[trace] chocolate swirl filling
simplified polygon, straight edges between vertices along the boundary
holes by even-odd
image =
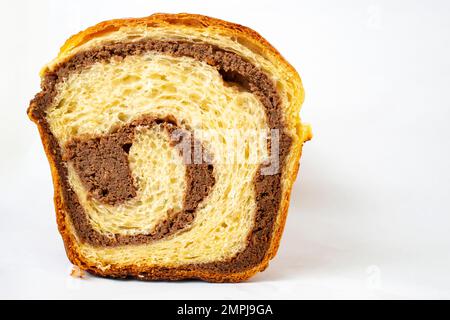
[[[185,175],[186,185],[182,210],[177,212],[171,210],[168,214],[169,218],[162,221],[148,234],[129,235],[115,234],[113,238],[95,231],[89,222],[83,209],[78,202],[75,194],[69,195],[75,197],[68,205],[72,205],[72,221],[80,239],[94,246],[108,246],[138,244],[146,243],[164,238],[180,230],[184,230],[195,218],[195,212],[199,204],[209,193],[215,182],[213,170],[213,165],[203,162],[199,163],[194,158],[196,153],[200,152],[206,157],[211,157],[199,141],[192,139],[193,134],[181,128],[171,118],[159,119],[154,119],[150,117],[144,117],[130,123],[107,135],[86,139],[73,139],[66,144],[63,160],[72,162],[74,168],[90,196],[103,203],[111,205],[117,205],[133,198],[137,195],[128,160],[128,154],[133,142],[136,127],[150,127],[161,124],[168,135],[171,145],[175,147],[179,140],[187,136],[191,151],[187,155],[183,153],[183,149],[178,149],[182,158],[191,157],[186,160],[186,171]],[[176,129],[178,134],[171,135]],[[200,146],[202,150],[194,150]]]

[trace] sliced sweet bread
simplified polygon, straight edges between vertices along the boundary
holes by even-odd
[[[185,14],[157,14],[144,18],[106,21],[85,30],[67,40],[56,59],[41,70],[42,90],[30,103],[28,115],[37,124],[50,163],[55,191],[55,204],[58,224],[70,262],[96,275],[112,277],[134,277],[140,279],[178,279],[195,278],[211,281],[241,281],[264,269],[277,250],[285,222],[292,185],[296,177],[303,143],[310,138],[310,128],[300,122],[299,112],[303,99],[303,88],[298,74],[265,39],[246,27],[199,15]]]

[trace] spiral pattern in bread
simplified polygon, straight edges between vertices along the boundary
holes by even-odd
[[[32,100],[28,112],[31,119],[37,123],[52,168],[58,224],[70,260],[79,267],[98,275],[116,277],[135,277],[139,279],[175,279],[198,278],[210,281],[241,281],[264,269],[276,252],[285,221],[292,184],[296,176],[303,142],[310,138],[309,126],[302,125],[298,114],[303,98],[303,89],[297,73],[264,39],[248,28],[203,16],[185,14],[173,15],[158,14],[145,18],[108,21],[88,29],[69,39],[56,59],[42,70],[42,91]]]

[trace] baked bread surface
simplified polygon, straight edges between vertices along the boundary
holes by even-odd
[[[70,262],[96,275],[115,277],[134,277],[140,279],[177,279],[196,278],[216,282],[241,281],[266,268],[270,259],[275,256],[286,219],[291,188],[297,174],[302,145],[311,136],[309,128],[300,122],[299,112],[304,96],[301,82],[297,73],[268,42],[251,29],[217,19],[191,14],[156,14],[146,18],[105,21],[73,36],[64,44],[57,58],[42,69],[43,90],[30,104],[28,115],[38,126],[50,164],[55,191],[54,197],[58,224]],[[260,176],[261,164],[271,153],[265,139],[258,138],[246,139],[237,154],[246,154],[246,148],[255,153],[255,161],[242,164],[218,161],[228,150],[223,142],[236,132],[266,131],[280,128],[281,147],[285,152],[281,158],[281,168],[272,176]],[[216,129],[206,137],[192,136],[212,158],[211,165],[198,164],[184,165],[182,157],[170,141],[170,134],[177,128],[188,131]],[[278,110],[267,111],[268,102],[259,89],[246,88],[246,83],[239,78],[243,74],[253,75],[264,84]],[[261,195],[267,193],[261,183],[264,179],[275,185],[279,184],[280,193],[265,201]],[[131,186],[126,192],[107,189],[114,179]],[[263,209],[275,206],[277,213],[265,218]],[[108,150],[111,160],[98,152],[99,148]],[[87,218],[73,215],[81,207]],[[85,154],[98,161],[87,162],[80,155]],[[224,61],[211,61],[211,51]],[[97,165],[104,162],[111,166],[109,171]],[[126,173],[120,159],[126,161],[130,170]],[[250,245],[263,240],[264,246]],[[196,194],[198,199],[192,200],[189,194]],[[103,181],[95,175],[109,177]],[[206,184],[203,192],[197,186]]]

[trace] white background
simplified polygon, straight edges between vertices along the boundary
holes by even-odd
[[[228,299],[287,298],[450,298],[450,169],[449,139],[450,99],[450,1],[242,1],[130,1],[16,1],[0,1],[1,51],[0,101],[1,109],[0,155],[0,298],[137,298],[154,299],[217,298]],[[69,276],[70,267],[56,226],[49,169],[36,128],[25,115],[28,102],[39,90],[38,70],[54,57],[67,37],[90,25],[109,18],[145,16],[155,12],[186,12],[206,14],[246,25],[260,32],[296,67],[302,77],[306,92],[301,118],[313,125],[314,139],[305,145],[299,176],[293,190],[289,217],[278,255],[266,271],[241,284],[211,284],[195,281],[173,283],[161,282],[118,281],[89,277],[80,281]]]

